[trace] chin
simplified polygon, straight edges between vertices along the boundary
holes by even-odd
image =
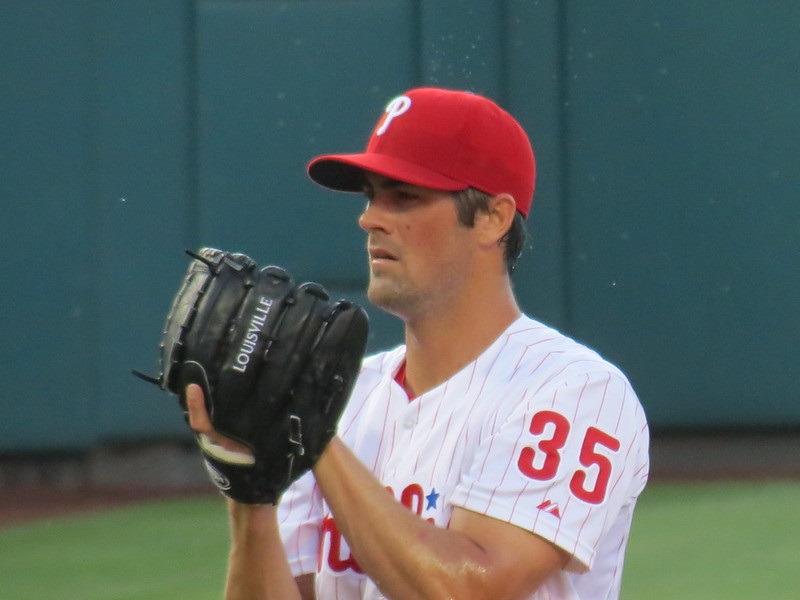
[[[367,292],[367,298],[373,305],[388,313],[402,318],[405,313],[409,303],[408,298],[386,282],[378,282],[371,280]]]

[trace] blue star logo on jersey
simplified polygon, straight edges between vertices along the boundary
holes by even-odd
[[[426,510],[436,509],[438,500],[440,495],[435,490],[433,487],[431,491],[426,497],[427,503]]]

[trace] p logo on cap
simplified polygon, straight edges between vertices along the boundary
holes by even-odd
[[[352,192],[363,192],[363,172],[372,172],[394,180],[438,190],[457,192],[471,187],[491,195],[507,193],[513,196],[518,211],[524,218],[529,214],[534,190],[536,166],[532,147],[526,133],[513,117],[490,99],[470,92],[435,88],[414,88],[391,100],[380,116],[363,153],[329,154],[316,157],[308,164],[308,173],[312,180],[331,189]]]
[[[384,134],[394,118],[404,114],[411,106],[411,99],[406,96],[400,96],[390,101],[385,110],[385,117],[380,125],[376,130],[375,135],[379,136]]]

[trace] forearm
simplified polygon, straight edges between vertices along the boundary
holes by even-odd
[[[459,532],[440,528],[422,519],[393,499],[380,482],[352,454],[338,438],[334,438],[315,468],[315,476],[335,519],[358,563],[389,599],[442,598],[479,598],[481,590],[490,592],[485,553],[476,543]]]
[[[270,505],[260,506],[245,505],[229,501],[231,543],[225,594],[226,600],[299,600],[301,596],[290,570],[279,533],[276,508]]]

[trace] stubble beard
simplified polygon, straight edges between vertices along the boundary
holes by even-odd
[[[405,320],[414,312],[414,307],[419,304],[419,300],[407,282],[384,275],[376,275],[371,272],[366,296],[373,305],[388,313]]]
[[[371,274],[367,291],[367,296],[369,300],[373,305],[390,314],[397,316],[401,316],[403,306],[406,304],[402,292],[398,288],[397,284],[384,278],[378,277]]]

